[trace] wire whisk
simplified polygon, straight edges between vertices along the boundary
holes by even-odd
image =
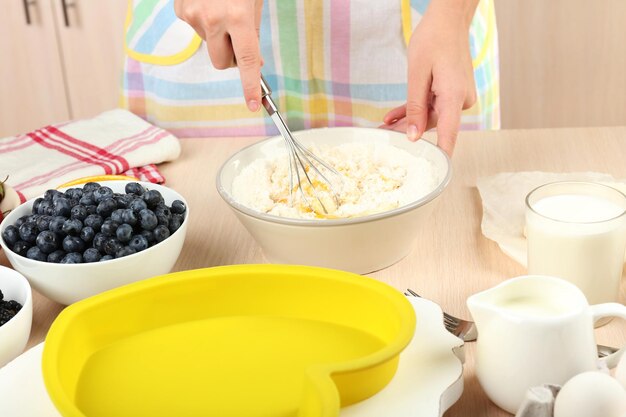
[[[290,199],[292,206],[294,201],[293,194],[297,186],[303,199],[311,211],[317,212],[305,189],[311,190],[312,197],[317,201],[326,215],[330,213],[329,207],[324,204],[317,188],[319,187],[329,192],[333,199],[336,207],[340,206],[339,197],[332,183],[325,174],[322,169],[334,175],[341,181],[341,174],[329,164],[317,156],[300,143],[291,133],[271,96],[272,91],[265,79],[261,75],[262,104],[278,129],[286,144],[289,155]],[[309,171],[315,174],[312,178]],[[302,182],[306,182],[304,188]]]

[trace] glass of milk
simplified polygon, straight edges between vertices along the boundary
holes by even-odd
[[[583,182],[556,182],[543,185],[530,192],[526,199],[526,224],[528,267],[529,274],[548,275],[563,278],[578,286],[583,292],[590,304],[595,304],[618,301],[620,283],[626,248],[626,195],[609,186],[597,183]]]

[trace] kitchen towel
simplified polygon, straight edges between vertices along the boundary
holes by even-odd
[[[25,134],[0,139],[0,177],[9,176],[8,182],[15,190],[23,201],[40,195],[47,190],[77,178],[100,175],[123,174],[136,177],[143,181],[161,183],[165,181],[154,164],[176,159],[180,153],[179,140],[169,132],[148,123],[132,113],[125,110],[118,109],[105,112],[91,119],[80,120],[47,126]]]
[[[478,178],[477,187],[482,200],[483,214],[481,226],[482,232],[486,237],[496,242],[503,252],[522,265],[526,267],[526,239],[524,234],[525,220],[525,199],[528,193],[538,186],[551,182],[562,181],[579,181],[600,182],[614,187],[626,193],[626,181],[618,180],[608,174],[592,172],[563,173],[534,172],[507,172],[488,177]]]

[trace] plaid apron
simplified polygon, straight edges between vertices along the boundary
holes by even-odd
[[[265,62],[262,72],[272,87],[273,95],[293,130],[327,126],[379,126],[386,111],[406,102],[406,49],[411,33],[426,9],[429,0],[266,0],[263,9],[260,36],[260,46]],[[263,112],[251,113],[245,107],[238,69],[217,70],[212,66],[204,43],[187,24],[175,16],[172,0],[130,0],[127,19],[125,41],[126,57],[123,85],[122,106],[181,137],[240,136],[264,136],[277,134],[276,129]],[[497,36],[493,0],[481,0],[471,26],[470,41],[478,98],[476,105],[462,114],[462,129],[496,129],[500,127]]]

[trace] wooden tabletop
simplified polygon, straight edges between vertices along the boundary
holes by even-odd
[[[588,171],[606,172],[618,178],[626,178],[626,127],[520,130],[461,133],[453,160],[454,175],[449,187],[443,194],[429,224],[421,232],[411,254],[397,264],[370,275],[401,290],[410,287],[425,297],[437,302],[446,312],[462,317],[470,317],[464,302],[469,295],[495,285],[508,278],[524,274],[525,269],[504,255],[495,243],[485,238],[480,229],[482,210],[476,183],[477,178],[502,172],[535,170],[555,172]],[[209,139],[182,139],[182,155],[174,162],[159,167],[167,179],[167,185],[182,193],[193,208],[186,240],[174,270],[184,270],[231,264],[265,262],[260,249],[216,192],[215,183],[216,172],[226,158],[242,147],[254,142],[259,138],[213,138]],[[466,343],[466,362],[464,368],[465,389],[461,399],[446,413],[445,417],[476,416],[510,416],[490,402],[482,391],[474,372],[475,343]],[[35,293],[33,326],[28,348],[43,341],[50,324],[63,307]],[[626,340],[626,323],[614,321],[596,331],[598,343],[618,346]],[[621,285],[621,302],[626,301],[625,286]],[[0,253],[0,264],[8,265],[6,258]]]

